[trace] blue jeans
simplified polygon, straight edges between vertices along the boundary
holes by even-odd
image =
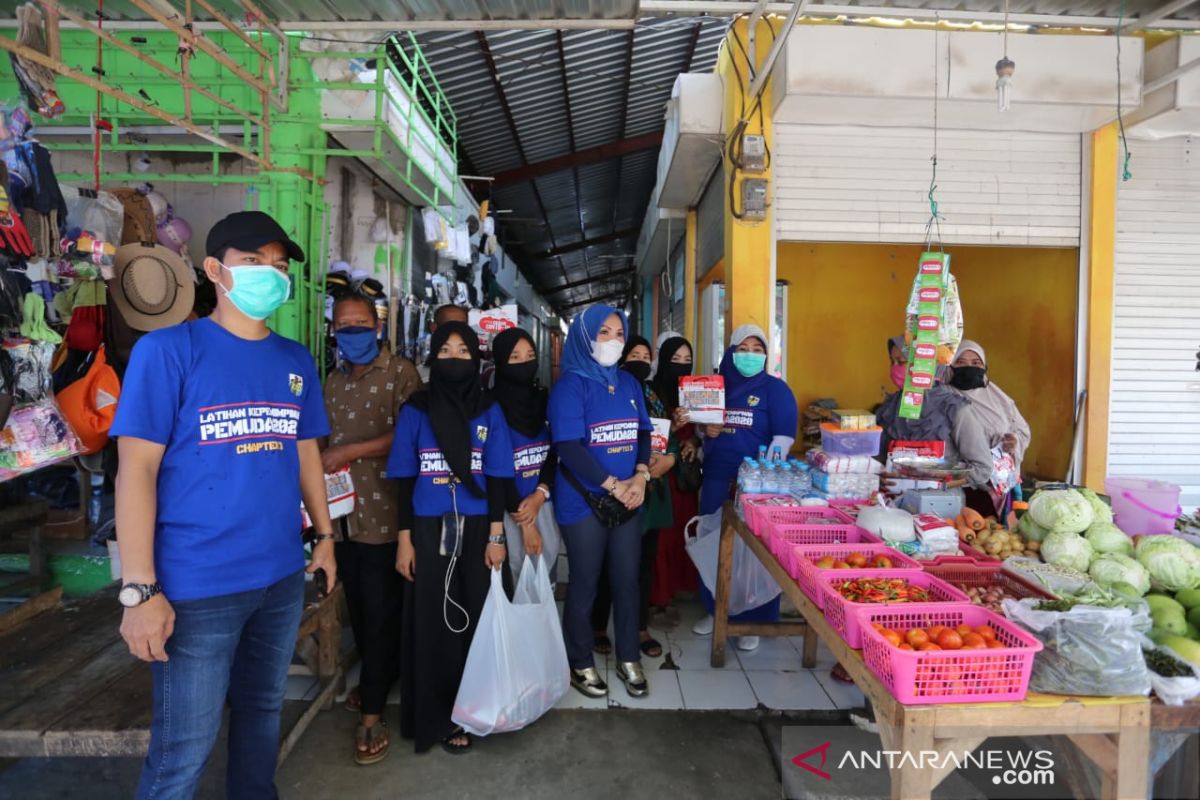
[[[137,800],[173,800],[193,797],[221,725],[226,700],[230,707],[226,798],[268,800],[278,796],[274,780],[280,737],[280,714],[303,606],[304,572],[298,572],[263,589],[173,604],[176,615],[174,631],[165,647],[169,661],[152,663],[154,709],[150,745],[138,788]]]
[[[608,575],[613,609],[614,641],[617,656],[620,662],[637,662],[641,659],[638,634],[638,611],[640,596],[638,569],[641,556],[642,531],[640,514],[615,529],[605,529],[590,512],[587,517],[576,523],[560,526],[569,558],[569,578],[563,614],[563,630],[569,665],[576,670],[594,666],[592,614],[599,583],[606,566]]]

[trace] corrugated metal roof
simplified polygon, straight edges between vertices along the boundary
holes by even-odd
[[[488,176],[663,130],[665,106],[678,72],[711,70],[728,21],[694,17],[679,19],[641,19],[633,30],[433,32],[418,35],[418,41],[458,117],[459,151],[463,173]],[[494,208],[512,211],[497,217],[501,239],[533,285],[558,308],[628,285],[629,275],[609,280],[606,274],[629,266],[641,220],[656,179],[657,147],[572,165],[493,189]],[[554,287],[590,279],[594,282],[558,292]],[[571,247],[593,239],[602,241],[586,247]],[[496,69],[495,77],[488,67],[488,53]],[[504,106],[511,110],[511,122],[505,118]],[[550,257],[545,253],[570,248]]]
[[[1116,18],[1123,13],[1128,20],[1166,6],[1167,0],[1126,0],[1123,5],[1121,0],[1009,0],[1009,10],[1010,14],[1035,14],[1053,16],[1083,16]],[[941,10],[992,13],[1003,13],[1005,9],[1005,0],[839,0],[838,5],[884,8]],[[1200,19],[1200,7],[1194,4],[1171,14],[1171,19]]]
[[[638,0],[255,0],[256,5],[274,21],[305,22],[363,22],[380,21],[395,22],[400,29],[406,21],[476,20],[598,20],[631,19],[637,14]],[[146,15],[126,0],[106,0],[104,8],[106,19],[146,20]],[[245,14],[237,0],[213,0],[213,6],[235,20]],[[202,8],[196,7],[196,19],[208,19]],[[0,6],[11,13],[10,5],[15,8],[16,3],[4,2]],[[75,7],[83,4],[67,0],[67,5]],[[174,6],[181,8],[181,1]]]

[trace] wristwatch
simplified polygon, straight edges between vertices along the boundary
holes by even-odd
[[[551,495],[550,490],[546,487],[542,485],[539,485],[535,488],[544,496],[545,500],[551,500]]]
[[[118,595],[118,599],[122,606],[129,608],[135,608],[163,591],[160,583],[156,582],[152,584],[128,583],[123,586]]]
[[[651,474],[649,469],[642,469],[637,471],[637,474],[642,476],[646,480],[647,484],[651,479]]]
[[[315,545],[327,540],[334,540],[336,539],[335,535],[331,533],[325,534],[316,534],[313,539],[313,544]]]

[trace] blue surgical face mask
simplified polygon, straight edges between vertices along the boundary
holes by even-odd
[[[760,373],[764,370],[766,362],[766,354],[762,353],[746,352],[734,352],[732,359],[734,366],[740,374],[747,378],[752,377]]]
[[[378,340],[375,329],[367,327],[352,327],[335,331],[335,337],[341,358],[350,364],[365,365],[372,364],[379,354]]]
[[[222,263],[221,266],[229,271],[233,280],[232,289],[226,290],[222,289],[237,309],[246,316],[255,320],[264,320],[290,298],[291,284],[289,277],[273,266],[265,265],[240,265],[228,266]]]

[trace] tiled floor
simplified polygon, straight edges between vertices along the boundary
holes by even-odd
[[[652,635],[664,645],[664,657],[642,659],[651,688],[649,697],[637,699],[629,697],[616,675],[614,657],[597,656],[596,666],[611,689],[608,700],[587,698],[572,688],[557,706],[561,709],[642,709],[715,710],[748,709],[761,705],[777,711],[834,711],[863,705],[863,695],[856,687],[834,681],[829,673],[835,662],[830,652],[822,645],[818,648],[817,666],[812,670],[801,667],[802,638],[763,638],[755,651],[745,652],[729,647],[724,669],[713,669],[709,663],[711,637],[697,637],[690,628],[703,613],[698,601],[681,606],[679,625],[668,629],[651,629]],[[312,680],[295,676],[289,678],[288,699],[299,699],[312,692]],[[348,686],[357,685],[357,666],[348,674]],[[398,703],[398,690],[394,689],[388,703]]]

